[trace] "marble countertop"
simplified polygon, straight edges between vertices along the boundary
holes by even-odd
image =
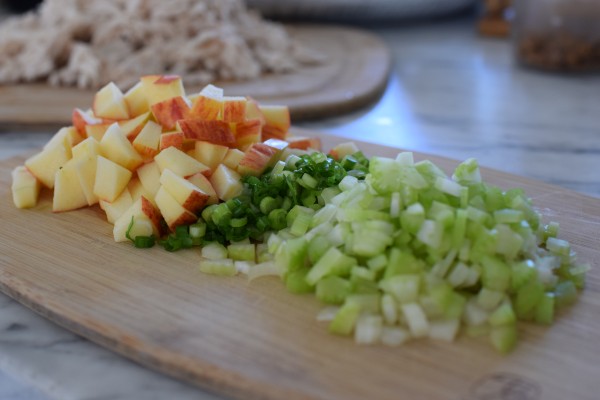
[[[476,157],[482,165],[544,181],[596,197],[600,196],[600,75],[562,76],[521,69],[513,64],[510,42],[480,38],[475,33],[473,22],[461,20],[399,28],[380,28],[376,30],[391,47],[395,64],[389,84],[383,97],[371,108],[348,116],[303,124],[302,126],[353,138],[460,159]],[[45,320],[4,295],[0,295],[0,399],[74,399],[216,399],[220,398],[141,367]],[[54,132],[7,132],[0,129],[0,160],[42,146]]]

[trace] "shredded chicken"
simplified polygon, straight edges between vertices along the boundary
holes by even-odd
[[[106,0],[100,1],[78,0],[46,0],[39,9],[23,16],[6,19],[0,26],[0,84],[23,82],[46,81],[53,85],[95,88],[112,80],[123,89],[132,85],[141,75],[167,73],[183,75],[188,83],[198,85],[217,80],[241,80],[257,78],[262,74],[292,71],[302,65],[321,62],[322,57],[293,40],[281,25],[263,20],[258,14],[246,9],[243,0]]]

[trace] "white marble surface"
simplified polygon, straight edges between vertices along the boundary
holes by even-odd
[[[377,30],[392,48],[395,61],[393,76],[384,97],[370,109],[345,117],[311,123],[305,126],[349,137],[456,158],[477,157],[483,165],[549,182],[600,198],[600,76],[566,77],[523,70],[513,66],[510,45],[507,41],[488,40],[477,37],[469,20],[396,29],[382,28]],[[0,295],[0,399],[89,399],[215,399],[220,398],[145,369],[70,333],[41,318],[5,296]],[[51,133],[0,132],[0,159],[39,147],[48,139]]]

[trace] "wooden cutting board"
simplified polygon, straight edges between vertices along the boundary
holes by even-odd
[[[52,215],[48,192],[36,209],[18,210],[12,206],[9,184],[11,168],[23,161],[23,157],[0,162],[0,290],[58,324],[146,366],[235,399],[324,399],[533,400],[598,399],[600,380],[600,201],[568,190],[491,170],[484,170],[484,178],[503,187],[523,187],[547,217],[560,222],[561,236],[571,241],[581,260],[592,264],[587,286],[576,305],[563,312],[550,328],[521,323],[519,346],[508,356],[498,355],[485,340],[462,337],[454,344],[421,340],[396,348],[354,345],[353,340],[329,335],[326,325],[314,319],[321,307],[313,297],[288,294],[277,278],[263,278],[250,283],[243,277],[214,277],[198,272],[199,251],[184,251],[172,254],[161,249],[141,250],[112,240],[111,227],[97,208]],[[398,150],[370,144],[360,144],[367,153],[394,156]],[[457,162],[431,156],[435,162],[450,170]],[[326,148],[343,139],[323,136]]]
[[[230,95],[249,95],[266,104],[287,104],[290,108],[292,117],[295,121],[340,115],[363,107],[376,100],[382,93],[386,85],[391,63],[389,50],[380,38],[365,30],[335,26],[302,25],[289,27],[290,33],[306,46],[325,56],[324,62],[318,65],[302,67],[293,73],[264,75],[261,79],[244,82],[215,82]],[[43,84],[24,84],[9,86],[0,86],[0,124],[13,128],[37,126],[63,126],[69,123],[74,103],[84,107],[91,106],[94,91],[71,88],[58,88]],[[201,87],[186,87],[188,93],[197,92]]]

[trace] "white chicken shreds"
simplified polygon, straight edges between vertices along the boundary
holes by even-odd
[[[5,20],[0,26],[0,84],[23,82],[46,81],[53,85],[95,88],[112,80],[124,89],[134,84],[138,77],[147,74],[166,73],[184,75],[186,82],[192,85],[199,85],[218,80],[242,80],[255,78],[265,73],[293,71],[301,65],[318,63],[322,58],[293,40],[281,25],[263,20],[259,15],[246,9],[243,0],[110,0],[100,1],[78,0],[46,0],[37,11]]]

